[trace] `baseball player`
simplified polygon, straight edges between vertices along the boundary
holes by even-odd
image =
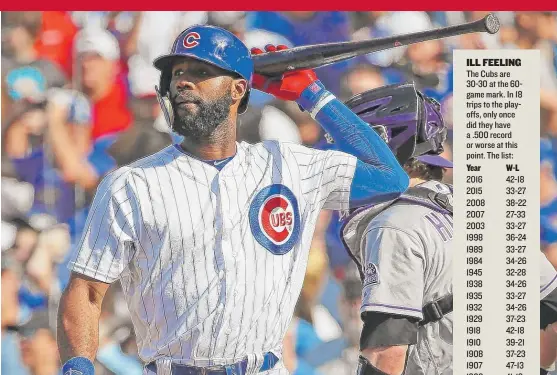
[[[410,188],[400,197],[391,202],[359,208],[348,217],[341,230],[343,241],[359,267],[363,286],[362,295],[361,314],[364,325],[360,339],[361,353],[357,375],[379,375],[422,374],[433,375],[452,374],[452,253],[453,231],[452,208],[452,186],[441,182],[444,170],[453,164],[440,156],[446,136],[446,130],[437,102],[425,97],[410,84],[389,86],[366,92],[349,100],[346,104],[382,134],[410,176]]]
[[[65,374],[91,375],[98,342],[98,319],[104,294],[109,284],[119,280],[122,285],[136,333],[140,358],[146,363],[144,374],[287,374],[281,359],[281,343],[289,324],[303,282],[309,249],[318,214],[321,209],[342,209],[394,199],[407,189],[409,178],[380,136],[327,90],[310,70],[287,73],[277,79],[254,75],[251,55],[264,52],[259,49],[248,50],[238,38],[224,29],[202,25],[188,28],[179,35],[168,54],[155,60],[154,65],[161,73],[158,91],[162,109],[172,129],[185,138],[182,142],[117,170],[106,177],[99,186],[88,219],[87,229],[70,265],[72,276],[62,298],[59,313],[58,341]],[[246,111],[251,86],[285,100],[294,101],[311,114],[334,139],[341,151],[320,151],[293,144],[272,141],[253,145],[235,141],[237,115]],[[266,46],[266,51],[271,53],[286,46]]]
[[[540,374],[544,375],[555,369],[555,363],[557,360],[557,272],[544,254],[540,252],[540,345]]]

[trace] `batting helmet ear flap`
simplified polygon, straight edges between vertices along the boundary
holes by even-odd
[[[172,104],[168,96],[168,91],[164,94],[163,95],[157,86],[155,86],[155,89],[160,106],[164,116],[168,124],[171,129],[173,128],[174,114]]]
[[[170,69],[167,65],[161,72],[159,80],[159,87],[155,86],[156,95],[160,105],[163,113],[168,124],[171,129],[173,128],[174,115],[174,111],[169,96],[170,89],[171,75]]]

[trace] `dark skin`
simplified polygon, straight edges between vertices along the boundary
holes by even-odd
[[[68,287],[65,289],[60,301],[60,305],[58,313],[57,340],[60,356],[62,363],[76,356],[86,357],[92,361],[95,359],[98,348],[99,336],[99,321],[101,313],[102,301],[110,285],[93,279],[83,275],[73,272],[70,279]]]
[[[238,110],[241,100],[247,92],[248,84],[246,80],[232,75],[228,72],[210,64],[198,60],[187,58],[181,58],[175,62],[172,68],[172,79],[170,85],[170,98],[175,98],[176,114],[180,116],[198,112],[199,106],[195,102],[199,100],[204,102],[216,100],[227,94],[231,95],[232,101],[228,118],[216,128],[214,132],[207,138],[199,140],[191,140],[186,135],[180,147],[186,151],[203,160],[213,160],[226,158],[234,155],[236,151],[236,125]]]
[[[246,80],[238,78],[223,70],[203,62],[188,58],[184,58],[176,61],[172,69],[172,78],[170,86],[170,94],[177,106],[175,113],[179,116],[191,114],[195,115],[201,102],[210,102],[229,94],[232,100],[227,119],[218,125],[212,133],[204,139],[194,141],[185,136],[184,141],[181,145],[183,149],[201,159],[208,160],[221,159],[235,155],[236,149],[236,122],[240,103],[247,91],[248,85]],[[94,361],[98,349],[99,341],[99,322],[103,299],[110,285],[74,272],[71,276],[69,283],[61,298],[58,319],[57,340],[62,363],[76,356],[82,356]]]

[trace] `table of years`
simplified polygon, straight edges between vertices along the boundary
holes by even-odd
[[[454,323],[453,342],[455,375],[530,375],[539,373],[539,253],[540,249],[539,202],[540,96],[539,51],[525,50],[457,50],[454,54],[453,134],[455,234],[454,275]]]

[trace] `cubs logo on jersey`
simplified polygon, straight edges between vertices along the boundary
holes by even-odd
[[[275,255],[282,255],[288,253],[299,239],[300,231],[300,218],[298,204],[296,198],[290,189],[281,184],[274,184],[263,189],[259,192],[251,203],[249,215],[250,225],[252,233],[259,244]]]

